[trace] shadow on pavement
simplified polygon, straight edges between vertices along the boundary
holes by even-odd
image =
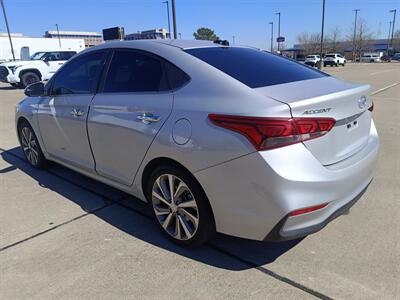
[[[242,239],[219,234],[205,246],[193,249],[187,249],[176,246],[162,235],[155,223],[151,218],[146,203],[134,197],[54,163],[50,164],[47,170],[38,170],[31,167],[25,159],[20,147],[16,147],[1,153],[2,158],[12,166],[0,170],[0,175],[19,169],[37,181],[39,185],[58,193],[67,199],[81,206],[84,211],[90,212],[102,220],[136,238],[161,248],[200,262],[220,268],[232,270],[243,270],[260,266],[273,262],[280,256],[298,244],[302,239],[278,243],[268,243]],[[77,197],[76,193],[72,192],[69,185],[59,181],[65,180],[74,185],[82,188],[98,196],[104,196],[104,205],[116,203],[100,210],[97,198],[96,202],[81,196]]]

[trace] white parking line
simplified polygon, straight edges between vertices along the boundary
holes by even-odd
[[[369,75],[373,75],[371,76],[383,73],[390,72],[396,70],[400,70],[398,69],[388,69],[390,70],[386,70],[374,72],[369,74]]]
[[[375,95],[386,90],[391,88],[400,84],[400,82],[396,82],[398,83],[394,83],[385,87],[384,87],[373,92],[372,93],[371,95]]]

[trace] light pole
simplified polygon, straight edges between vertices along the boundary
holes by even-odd
[[[166,4],[167,9],[168,25],[168,29],[169,35],[171,38],[171,33],[170,22],[170,18],[169,5],[169,1],[168,0],[163,2],[165,4]]]
[[[11,35],[7,18],[6,13],[5,7],[3,1],[4,0],[0,0],[0,1],[2,8],[5,21],[8,34],[9,40],[10,45],[13,58],[13,61],[15,61],[15,55],[13,47]]]
[[[321,33],[320,50],[320,54],[319,69],[321,70],[322,68],[323,48],[324,30],[324,26],[325,10],[325,0],[323,0],[322,17]]]
[[[270,51],[272,54],[273,50],[273,37],[274,27],[273,23],[274,24],[273,22],[269,22],[269,23],[271,26],[271,30],[270,45]]]
[[[354,30],[353,41],[353,62],[355,62],[355,55],[356,41],[355,43],[356,39],[356,35],[357,23],[357,19],[358,11],[360,11],[360,9],[355,9],[353,10],[355,13]]]
[[[233,34],[232,39],[232,43],[234,46],[235,42],[235,36]]]
[[[389,32],[387,42],[387,53],[386,53],[389,58],[389,50],[391,37],[392,21],[389,21]]]
[[[395,25],[396,13],[396,9],[392,9],[394,10],[390,10],[389,12],[393,13],[392,29],[391,38],[390,45],[393,46],[393,41],[394,33]]]
[[[280,38],[280,32],[281,16],[281,12],[277,12],[277,13],[274,14],[277,15],[278,15],[278,38]],[[278,41],[278,51],[280,51],[280,41]]]
[[[57,31],[58,38],[59,44],[60,49],[61,47],[61,43],[59,29],[58,24],[55,24]]]
[[[172,2],[172,9],[173,25],[174,39],[177,39],[177,31],[176,18],[175,1],[176,0],[171,0]]]

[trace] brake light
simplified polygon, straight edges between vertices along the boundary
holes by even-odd
[[[368,109],[368,110],[372,112],[374,109],[374,104],[373,101],[371,105]]]
[[[245,136],[254,146],[258,151],[272,149],[289,145],[320,137],[324,135],[330,131],[336,122],[333,118],[274,118],[252,117],[210,114],[209,117],[213,124],[239,133]]]
[[[291,217],[293,216],[296,216],[307,213],[315,211],[323,208],[327,206],[328,204],[329,203],[325,203],[323,204],[322,204],[310,207],[297,210],[293,211],[287,215]]]

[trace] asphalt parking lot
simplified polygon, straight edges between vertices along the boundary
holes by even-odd
[[[281,243],[262,243],[219,235],[204,247],[197,249],[180,249],[164,239],[148,215],[145,204],[134,198],[55,164],[45,171],[31,169],[18,146],[14,125],[14,106],[23,96],[23,92],[0,83],[0,299],[183,299],[314,299],[399,299],[400,291],[400,125],[400,63],[376,64],[349,64],[344,67],[323,69],[333,75],[351,81],[371,84],[375,106],[374,117],[382,141],[374,180],[360,201],[346,214],[330,223],[324,230],[300,240]]]

